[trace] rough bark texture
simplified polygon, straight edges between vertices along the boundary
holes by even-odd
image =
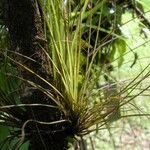
[[[20,57],[14,58],[23,64],[45,79],[51,82],[51,75],[50,64],[48,60],[41,47],[47,50],[47,43],[45,38],[44,40],[43,25],[42,18],[39,6],[36,0],[6,0],[6,9],[5,7],[6,13],[5,19],[9,32],[11,41],[12,49],[13,50],[18,52],[35,60],[36,62],[31,61],[31,60]],[[66,149],[67,143],[65,139],[67,135],[63,128],[65,127],[62,124],[50,126],[46,125],[41,125],[31,122],[26,126],[25,131],[30,134],[25,137],[30,140],[30,144],[29,149],[34,150],[61,150]],[[62,119],[62,113],[58,110],[42,107],[31,107],[27,109],[24,118],[25,121],[29,119],[48,122],[54,121]],[[22,89],[23,88],[21,96],[22,103],[36,103],[53,104],[51,100],[45,95],[37,89],[34,89],[24,82]],[[29,80],[45,88],[50,88],[45,83],[35,76],[27,71],[20,68],[21,76],[25,79]]]

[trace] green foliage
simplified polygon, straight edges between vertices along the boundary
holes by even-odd
[[[115,41],[112,45],[112,50],[113,48],[112,52],[112,54],[110,58],[112,58],[112,62],[113,61],[115,52],[113,52],[114,51],[118,51],[117,52],[119,55],[118,63],[118,67],[121,67],[124,61],[124,55],[126,51],[126,44],[125,40],[121,39],[119,39]]]
[[[0,126],[0,134],[1,132],[0,137],[0,141],[4,140],[10,133],[9,134],[9,130],[8,127]]]

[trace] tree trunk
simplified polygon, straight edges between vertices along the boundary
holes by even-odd
[[[50,63],[48,59],[42,49],[43,48],[47,51],[47,42],[44,36],[43,27],[42,16],[40,6],[36,0],[6,0],[5,5],[6,3],[5,19],[6,25],[9,31],[11,44],[13,50],[22,54],[35,60],[34,62],[26,58],[19,56],[14,59],[29,68],[37,74],[48,81],[52,83],[52,77],[50,68]],[[65,124],[47,125],[41,125],[32,122],[27,124],[25,129],[26,135],[26,139],[29,139],[30,144],[28,149],[35,150],[60,150],[67,149],[67,144],[66,140],[67,134],[64,128]],[[31,107],[26,109],[26,113],[23,118],[24,122],[30,119],[46,122],[56,121],[61,119],[63,115],[59,110],[42,107]],[[55,105],[50,98],[43,93],[37,89],[35,89],[26,83],[24,83],[22,87],[22,94],[20,95],[22,103],[29,103],[27,104],[36,103],[51,104]],[[48,85],[34,75],[28,71],[20,68],[20,73],[23,78],[31,81],[43,87],[44,88],[49,89]]]

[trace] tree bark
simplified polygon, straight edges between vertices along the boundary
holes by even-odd
[[[45,54],[42,49],[47,50],[47,42],[44,36],[43,27],[42,17],[40,9],[37,0],[6,0],[5,5],[6,3],[5,14],[5,19],[6,25],[9,31],[12,50],[16,51],[22,54],[35,60],[34,62],[30,60],[19,56],[14,60],[18,61],[25,66],[29,68],[37,74],[48,81],[52,83],[52,77],[50,68],[50,62]],[[58,124],[51,126],[45,125],[41,125],[32,122],[27,125],[25,129],[26,135],[26,139],[29,139],[30,144],[28,149],[35,150],[60,150],[67,149],[67,142],[66,140],[67,134],[64,128],[64,124]],[[26,114],[24,114],[24,122],[30,119],[46,122],[56,121],[62,119],[63,113],[58,110],[42,107],[31,107],[26,109]],[[22,94],[20,95],[22,103],[29,103],[27,104],[36,103],[51,104],[55,105],[50,98],[43,93],[37,89],[33,89],[31,86],[26,83],[24,83],[22,87]],[[43,87],[44,88],[49,89],[49,86],[34,75],[28,71],[20,68],[20,73],[23,78],[31,81]]]

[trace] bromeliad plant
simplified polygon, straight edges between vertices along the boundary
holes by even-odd
[[[54,85],[50,85],[58,95],[57,104],[66,117],[71,122],[73,135],[78,135],[82,136],[90,132],[91,127],[91,131],[95,130],[94,125],[100,124],[100,127],[106,123],[109,115],[111,115],[113,111],[118,111],[121,99],[121,95],[116,95],[115,101],[116,105],[111,108],[107,109],[108,105],[108,102],[99,100],[99,102],[94,101],[92,97],[92,92],[95,86],[95,82],[99,77],[102,72],[100,67],[97,68],[99,69],[96,73],[94,62],[98,52],[101,48],[101,44],[98,41],[99,29],[96,30],[96,37],[94,45],[90,45],[91,35],[90,31],[86,40],[82,38],[85,33],[86,28],[84,23],[83,23],[86,18],[89,17],[91,18],[95,13],[88,15],[87,8],[89,4],[88,0],[77,6],[74,11],[71,10],[73,6],[69,3],[64,4],[64,3],[60,1],[52,2],[48,1],[46,8],[46,13],[50,15],[46,15],[47,31],[47,35],[50,36],[50,40],[49,45],[50,53],[46,52],[52,64],[52,68],[54,80]],[[97,12],[97,9],[102,7],[104,4],[104,2],[100,2],[98,8],[95,7],[90,10]],[[93,28],[92,22],[91,22],[89,31],[90,30]],[[99,126],[95,127],[98,131]],[[105,99],[103,96],[99,99]],[[99,15],[99,19],[101,19],[101,15]]]
[[[89,2],[89,0],[85,0],[78,3],[70,1],[55,0],[57,1],[48,0],[46,1],[37,2],[44,21],[43,23],[46,40],[39,37],[36,37],[35,45],[39,47],[46,57],[49,65],[47,66],[50,71],[50,78],[47,79],[43,76],[37,73],[36,70],[25,64],[22,60],[29,60],[34,63],[36,60],[23,54],[16,52],[7,50],[7,54],[4,52],[4,59],[8,61],[4,64],[8,67],[0,67],[5,69],[1,71],[1,79],[4,85],[3,81],[7,81],[7,85],[6,89],[0,88],[0,124],[11,127],[10,130],[10,135],[1,143],[1,148],[4,148],[4,145],[12,145],[13,150],[19,149],[23,143],[29,141],[29,149],[40,149],[40,147],[34,147],[35,145],[39,145],[43,146],[43,149],[66,149],[70,138],[75,139],[77,136],[82,137],[94,131],[97,131],[114,121],[121,118],[121,107],[128,104],[133,99],[149,87],[148,87],[139,93],[131,97],[124,93],[130,89],[130,93],[148,76],[149,72],[141,79],[142,72],[125,87],[121,89],[118,89],[117,84],[111,74],[113,67],[111,63],[118,46],[118,51],[120,55],[118,65],[121,66],[123,59],[123,55],[126,50],[126,45],[124,37],[121,35],[121,31],[117,25],[121,20],[120,15],[117,19],[111,15],[110,10],[115,11],[114,5],[110,2],[105,0]],[[19,93],[22,89],[24,84],[28,84],[32,90],[39,90],[37,95],[41,92],[46,97],[46,101],[43,100],[41,94],[37,101],[23,101]],[[37,79],[36,80],[28,79],[22,77],[19,72],[23,70]],[[103,87],[97,84],[101,76],[105,78],[100,80],[106,83]],[[61,140],[63,144],[57,147],[48,145],[49,144],[61,144],[57,142]],[[11,58],[15,56],[23,58],[20,61]],[[26,90],[23,96],[30,95],[29,89]],[[47,46],[43,46],[42,42],[47,42]],[[40,138],[40,140],[36,139],[37,134]],[[116,20],[111,22],[111,18]],[[14,68],[18,68],[18,70],[16,69],[14,74]],[[117,12],[116,16],[121,12]],[[16,79],[12,82],[12,78]]]

